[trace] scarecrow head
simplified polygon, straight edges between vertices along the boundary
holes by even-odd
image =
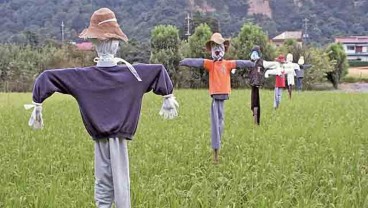
[[[89,27],[83,30],[79,36],[81,38],[86,39],[90,39],[92,43],[96,46],[96,50],[99,57],[106,56],[112,57],[111,56],[115,55],[119,47],[119,41],[127,42],[128,40],[127,36],[123,32],[120,27],[115,16],[114,12],[107,8],[102,8],[95,11],[92,15],[90,21]]]
[[[285,56],[281,54],[282,55],[280,55],[274,60],[282,64],[286,62],[285,57]]]
[[[293,55],[290,53],[288,53],[286,57],[286,61],[290,63],[294,62],[293,61]]]
[[[251,61],[256,61],[261,58],[262,54],[261,51],[260,46],[256,45],[254,47],[253,45],[253,49],[252,47],[250,58],[251,56]]]
[[[224,39],[220,33],[214,33],[209,41],[206,42],[206,49],[211,52],[212,59],[215,60],[220,60],[224,58],[225,52],[227,52],[230,45],[230,40]]]
[[[98,56],[94,60],[94,61],[98,67],[107,67],[116,66],[118,62],[122,62],[126,64],[131,73],[136,77],[139,82],[141,79],[136,71],[132,65],[123,59],[114,57],[117,52],[119,48],[119,41],[127,42],[128,40],[127,36],[123,32],[120,28],[115,15],[114,12],[107,8],[102,8],[95,11],[92,15],[90,20],[90,24],[88,28],[83,30],[79,37],[85,39],[90,39],[95,46]]]

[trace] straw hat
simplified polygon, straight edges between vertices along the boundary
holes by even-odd
[[[208,41],[207,41],[205,45],[207,50],[210,51],[211,51],[211,43],[222,44],[224,44],[225,48],[225,53],[228,49],[230,44],[230,40],[226,39],[224,39],[220,33],[215,33],[210,37],[212,38]]]
[[[90,24],[88,28],[83,30],[79,36],[81,38],[88,39],[86,38],[93,39],[105,40],[110,39],[118,39],[127,42],[128,40],[127,36],[122,32],[118,23],[115,15],[114,12],[107,8],[102,8],[97,10],[96,10],[91,17],[90,22]]]

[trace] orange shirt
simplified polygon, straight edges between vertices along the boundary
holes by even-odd
[[[229,61],[231,60],[214,61],[209,59],[205,59],[204,62],[204,67],[209,73],[209,90],[211,95],[216,94],[230,94],[231,90],[230,75],[230,71],[234,68],[236,68],[236,61],[233,60]]]

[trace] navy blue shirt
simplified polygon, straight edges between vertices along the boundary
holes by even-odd
[[[164,66],[160,64],[140,64],[133,65],[143,81],[139,82],[125,65],[121,65],[112,67],[98,67],[94,66],[90,67],[80,68],[61,69],[47,70],[40,74],[34,85],[33,94],[33,101],[37,103],[41,103],[55,92],[71,95],[77,100],[84,125],[86,129],[93,139],[109,138],[114,137],[123,137],[131,140],[136,131],[140,114],[143,94],[152,90],[155,94],[162,95],[172,94],[173,90],[173,86],[170,78]]]

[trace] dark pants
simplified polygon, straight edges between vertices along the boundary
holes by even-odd
[[[259,87],[255,86],[252,86],[251,91],[251,110],[252,110],[255,123],[258,125],[260,124],[260,102],[259,91]]]
[[[296,85],[298,91],[302,91],[303,83],[302,84],[303,78],[304,77],[297,77],[296,84]]]
[[[290,100],[291,99],[292,93],[292,85],[288,85],[287,88],[289,96]]]
[[[291,100],[292,90],[292,85],[288,85],[290,84],[288,82],[286,78],[285,81],[285,85],[288,91],[289,97]]]

